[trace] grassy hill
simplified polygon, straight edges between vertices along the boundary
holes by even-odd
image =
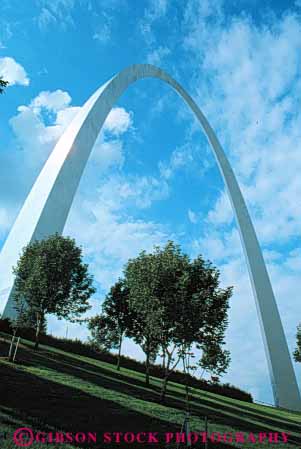
[[[117,372],[115,366],[101,361],[67,352],[48,346],[41,346],[40,351],[33,351],[31,342],[22,340],[17,359],[17,363],[13,364],[4,359],[0,359],[1,398],[0,405],[0,431],[7,431],[9,439],[0,442],[1,449],[8,449],[16,447],[12,440],[12,434],[19,427],[29,427],[37,431],[53,432],[57,431],[70,432],[97,432],[98,438],[97,444],[89,444],[91,448],[102,448],[147,447],[146,444],[123,444],[103,443],[102,438],[103,432],[159,432],[160,436],[167,432],[180,432],[184,416],[185,402],[184,386],[171,382],[168,389],[166,405],[159,404],[159,397],[161,380],[153,377],[151,388],[146,388],[143,373],[127,369]],[[209,447],[221,448],[240,447],[289,449],[301,446],[301,414],[280,410],[232,399],[197,389],[191,389],[192,397],[190,431],[204,432],[204,416],[208,416],[209,424],[209,432],[231,433],[285,432],[290,435],[289,443],[270,444],[266,443],[245,444],[237,443],[212,443]],[[0,357],[8,353],[8,339],[2,335],[0,343]],[[159,449],[165,447],[176,448],[176,443],[167,445],[163,442],[152,446]],[[72,448],[76,445],[49,444],[51,448]],[[35,443],[31,447],[43,449],[45,444]],[[194,447],[203,447],[199,442]]]

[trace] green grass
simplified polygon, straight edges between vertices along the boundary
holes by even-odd
[[[157,378],[151,378],[151,387],[146,387],[143,374],[125,368],[118,373],[113,365],[90,358],[66,352],[47,346],[41,346],[40,351],[33,351],[31,342],[22,340],[15,364],[0,358],[1,394],[0,417],[0,431],[7,430],[11,439],[1,442],[1,449],[16,447],[11,440],[12,433],[20,426],[31,427],[35,430],[51,432],[59,431],[70,432],[97,432],[99,443],[88,446],[96,448],[115,447],[119,445],[103,444],[101,437],[104,432],[159,432],[161,436],[166,432],[180,432],[184,416],[185,404],[184,386],[170,382],[165,405],[159,403],[161,380]],[[234,444],[212,444],[211,447],[222,448],[236,447],[271,448],[287,449],[301,446],[300,426],[301,422],[301,414],[236,400],[196,389],[190,389],[191,397],[191,413],[190,430],[197,432],[204,431],[204,415],[209,417],[209,432],[231,433],[285,432],[290,434],[290,444],[279,443],[274,445],[266,443]],[[0,345],[0,356],[8,353],[8,342],[4,338]],[[71,448],[76,446],[50,444],[51,448]],[[118,447],[145,447],[146,445],[128,445],[124,443]],[[35,448],[45,448],[45,444],[34,444]],[[166,446],[162,444],[152,446],[161,449]],[[202,448],[199,442],[195,447]],[[171,443],[170,448],[177,446]]]

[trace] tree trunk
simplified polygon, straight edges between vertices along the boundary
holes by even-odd
[[[146,356],[146,362],[145,377],[146,385],[148,386],[150,385],[149,372],[149,363],[150,353],[149,349],[147,349]]]
[[[185,377],[185,399],[186,407],[186,411],[188,414],[190,410],[189,393],[189,382],[188,378],[189,370],[189,359],[188,361],[186,357],[184,354],[182,358],[183,362],[183,369]]]
[[[120,363],[121,355],[121,351],[123,336],[121,333],[119,343],[118,355],[117,362],[117,370],[120,371]]]
[[[11,341],[8,355],[8,360],[10,361],[11,359],[12,351],[15,338],[16,331],[14,331]]]
[[[40,332],[42,320],[42,316],[40,312],[37,312],[36,314],[37,320],[36,333],[35,340],[35,344],[34,348],[36,351],[39,347],[39,342]]]
[[[166,359],[167,359],[166,363],[164,376],[160,395],[160,400],[163,404],[165,401],[166,394],[168,382],[170,376],[178,364],[180,359],[179,357],[177,361],[176,362],[172,367],[172,361],[173,351],[169,352],[166,348]]]
[[[160,396],[160,402],[165,403],[165,399],[167,387],[168,380],[170,373],[170,367],[172,355],[165,349],[165,353],[167,356],[167,362],[165,364],[165,373],[162,385]]]
[[[165,376],[163,380],[162,387],[160,395],[160,401],[161,403],[165,403],[166,392],[167,388],[168,379],[169,375],[167,374],[165,374]]]
[[[166,368],[166,352],[165,348],[166,347],[162,348],[162,353],[163,351],[162,358],[162,367],[164,371]]]

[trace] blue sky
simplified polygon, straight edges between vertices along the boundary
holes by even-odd
[[[3,243],[28,192],[56,142],[78,109],[97,88],[116,73],[130,64],[148,62],[162,67],[181,83],[197,101],[215,130],[232,164],[247,202],[266,260],[291,351],[295,345],[296,325],[301,321],[299,291],[301,268],[300,245],[301,187],[300,176],[301,162],[300,97],[301,1],[254,1],[190,0],[186,2],[165,0],[32,0],[25,2],[2,0],[0,8],[0,73],[11,83],[0,100],[0,248]],[[88,163],[66,225],[65,234],[74,236],[83,247],[98,289],[91,313],[98,312],[106,291],[121,273],[123,264],[142,249],[150,250],[154,244],[162,244],[172,237],[193,257],[200,252],[220,267],[223,285],[234,285],[227,341],[232,357],[231,368],[223,379],[250,391],[258,400],[272,402],[272,395],[254,301],[231,208],[213,157],[204,137],[193,117],[174,92],[157,80],[147,79],[132,85],[109,116]],[[65,335],[67,324],[51,318],[48,329],[54,334]],[[69,336],[87,338],[86,328],[68,325]],[[143,353],[129,341],[126,346],[127,354],[141,358]],[[301,371],[296,365],[299,379]]]

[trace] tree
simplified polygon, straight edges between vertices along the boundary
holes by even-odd
[[[293,353],[294,359],[297,362],[301,362],[301,324],[299,324],[297,328],[297,332],[296,336],[297,342],[297,347]]]
[[[15,326],[16,332],[21,326],[22,328],[35,329],[36,327],[36,312],[26,307],[26,303],[24,301],[24,307],[21,312],[19,310],[19,315],[17,321],[13,323],[14,328]],[[40,330],[40,334],[47,334],[47,321],[46,316],[41,316]]]
[[[101,349],[107,350],[114,349],[118,349],[117,365],[117,370],[120,370],[120,364],[122,343],[125,336],[130,336],[132,328],[133,328],[134,316],[129,307],[128,290],[123,280],[118,280],[114,286],[112,286],[102,305],[102,314],[96,316],[89,320],[88,326],[92,335],[92,342],[96,344]]]
[[[130,307],[134,308],[137,315],[136,333],[134,339],[142,348],[146,354],[146,371],[148,368],[149,354],[160,347],[165,357],[164,368],[164,376],[161,393],[161,399],[164,403],[168,379],[181,360],[188,374],[191,367],[186,358],[195,345],[206,354],[208,359],[210,354],[211,368],[220,363],[221,357],[212,358],[213,346],[219,355],[224,342],[224,334],[228,323],[227,314],[232,288],[220,289],[219,284],[220,273],[210,262],[206,262],[200,255],[192,262],[187,255],[183,254],[179,246],[170,241],[163,249],[156,247],[153,253],[147,254],[143,252],[135,259],[129,261],[125,270],[125,278],[129,291],[129,297]]]
[[[35,323],[36,339],[35,348],[38,349],[41,326],[47,314],[54,314],[60,319],[64,318],[72,322],[79,321],[78,317],[90,308],[88,301],[90,297],[95,291],[92,277],[88,272],[88,265],[82,262],[82,249],[77,246],[74,239],[54,234],[43,240],[32,242],[25,247],[13,271],[16,277],[14,297],[19,318],[19,322],[26,322],[29,316],[35,316]]]
[[[203,348],[203,353],[201,358],[199,362],[199,366],[205,371],[209,372],[211,375],[211,379],[216,378],[218,379],[221,374],[225,373],[230,363],[231,359],[229,351],[222,349],[220,345],[216,345],[213,343],[207,346],[205,344]]]
[[[10,83],[7,81],[6,81],[0,76],[0,93],[1,95],[4,91],[4,88],[8,86],[7,85]]]
[[[93,346],[94,347],[103,352],[118,348],[119,339],[114,326],[113,320],[109,317],[102,313],[97,315],[96,315],[88,320],[88,329],[90,330],[91,336],[89,339]]]
[[[195,358],[192,353],[194,345],[202,351],[203,357],[210,356],[211,368],[221,371],[222,356],[219,354],[224,354],[222,347],[224,344],[224,335],[228,322],[228,318],[227,314],[229,306],[229,300],[232,294],[232,288],[220,289],[219,284],[220,273],[209,261],[205,261],[200,255],[195,259],[188,262],[177,282],[176,289],[176,301],[173,306],[169,321],[169,325],[172,331],[169,335],[169,339],[168,344],[175,349],[177,360],[182,359],[184,370],[188,376],[190,369],[196,369],[196,365],[192,363]],[[174,368],[174,367],[167,364],[161,397],[164,401],[168,379]],[[216,354],[215,359],[212,354]]]
[[[162,297],[169,290],[169,296],[172,296],[172,292],[176,271],[172,264],[168,265],[168,252],[171,254],[173,250],[171,241],[166,248],[165,254],[159,247],[155,247],[154,253],[147,254],[144,250],[134,259],[130,259],[127,264],[124,271],[125,281],[129,291],[129,300],[130,308],[136,313],[136,318],[133,336],[134,341],[139,344],[146,356],[145,366],[146,374],[146,384],[149,385],[149,375],[150,361],[156,357],[161,346],[165,355],[168,350],[164,343],[166,339],[164,321],[166,317],[165,309],[162,306]],[[172,277],[172,282],[169,281]]]

